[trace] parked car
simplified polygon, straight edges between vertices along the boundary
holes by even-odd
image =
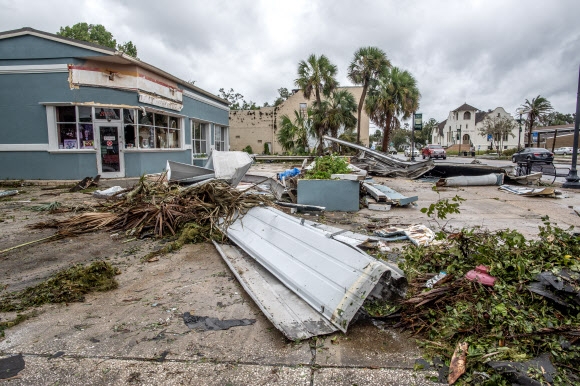
[[[539,162],[552,163],[554,154],[546,149],[542,148],[525,148],[520,151],[516,153],[512,156],[512,163],[520,162],[524,162],[530,160],[535,162]]]
[[[446,152],[444,148],[440,145],[436,144],[429,144],[423,148],[422,151],[422,157],[423,159],[428,158],[439,158],[446,159]]]
[[[397,151],[395,147],[391,146],[389,146],[388,153],[389,154],[397,154]]]
[[[411,157],[411,148],[409,147],[404,150],[404,155],[407,157]],[[419,156],[419,152],[417,148],[413,149],[413,157],[417,157]]]
[[[561,147],[554,150],[554,154],[561,155],[571,155],[573,152],[573,147]]]

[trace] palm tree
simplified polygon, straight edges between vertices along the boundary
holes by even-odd
[[[321,126],[324,117],[323,110],[328,107],[323,103],[322,96],[329,97],[332,92],[339,85],[335,78],[337,73],[337,67],[331,63],[327,57],[322,54],[317,58],[315,54],[311,54],[306,61],[300,61],[298,67],[298,77],[294,82],[302,91],[305,98],[309,100],[314,92],[315,100],[313,106],[313,129],[320,140],[318,151],[320,156],[323,150],[322,143],[322,137],[328,128]]]
[[[399,123],[398,118],[404,119],[408,119],[414,111],[418,108],[420,96],[415,78],[407,71],[394,67],[391,69],[387,69],[383,71],[375,85],[368,94],[365,104],[365,110],[371,119],[378,127],[382,127],[384,131],[382,149],[388,149],[391,130]]]
[[[317,136],[319,140],[319,155],[322,151],[323,142],[322,138],[326,133],[335,138],[338,136],[338,132],[341,128],[345,130],[352,129],[356,126],[357,121],[354,115],[357,105],[354,97],[348,90],[339,90],[332,93],[328,100],[322,101],[319,107],[315,102],[314,122],[316,122],[318,129]],[[333,144],[333,150],[337,151],[337,144]]]
[[[281,126],[277,135],[277,139],[283,149],[287,151],[292,151],[296,150],[299,152],[305,152],[308,146],[308,138],[312,125],[312,115],[311,110],[307,110],[306,116],[298,111],[294,111],[294,120],[292,121],[290,117],[285,114],[281,116]]]
[[[317,58],[315,54],[311,54],[306,61],[300,61],[298,67],[298,77],[294,82],[302,91],[305,98],[310,99],[313,91],[315,95],[316,102],[320,105],[322,101],[321,94],[328,97],[332,91],[339,85],[335,78],[337,73],[337,67],[331,63],[326,56],[321,55]]]
[[[377,79],[384,69],[391,66],[391,64],[387,57],[385,52],[376,47],[362,47],[355,52],[353,60],[348,68],[348,78],[355,84],[360,84],[363,88],[360,100],[358,106],[357,142],[360,142],[360,129],[361,115],[367,92],[371,82]]]
[[[532,130],[535,124],[542,116],[551,112],[553,108],[550,102],[545,98],[538,95],[537,97],[532,99],[531,102],[527,99],[526,99],[525,103],[521,105],[522,111],[523,114],[527,114],[528,136],[528,146],[532,146]]]

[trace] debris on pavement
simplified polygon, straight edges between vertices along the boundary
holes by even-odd
[[[298,179],[297,202],[299,204],[319,206],[325,207],[327,211],[340,211],[355,212],[359,210],[360,185],[358,181],[342,180],[304,179]]]
[[[233,327],[242,326],[246,326],[254,324],[257,321],[254,319],[235,319],[221,320],[217,318],[202,316],[192,315],[188,312],[183,313],[183,319],[188,328],[198,331],[209,331],[226,330]]]
[[[440,273],[434,276],[425,283],[425,287],[428,288],[433,288],[434,285],[447,276],[447,274],[445,271],[441,271]]]
[[[537,184],[541,179],[543,175],[542,171],[530,174],[521,176],[517,176],[510,174],[506,174],[506,180],[515,182],[524,185]]]
[[[503,185],[498,188],[501,190],[511,193],[524,196],[528,196],[549,197],[554,198],[559,192],[555,189],[551,187],[535,188],[527,187],[523,187],[508,185]]]
[[[91,177],[86,177],[80,181],[68,191],[71,192],[76,192],[82,190],[84,190],[92,186],[98,186],[98,184],[100,180],[100,175],[98,175],[93,178]]]
[[[254,207],[228,227],[223,227],[229,239],[249,255],[339,330],[346,332],[349,324],[367,298],[378,299],[397,298],[405,294],[406,278],[399,269],[385,262],[377,260],[363,252],[333,239],[311,226],[305,225],[305,221],[288,215],[270,207]]]
[[[17,354],[19,355],[15,355],[3,358],[0,358],[0,379],[8,380],[17,376],[25,367],[25,362],[22,354]]]
[[[125,189],[119,186],[114,186],[107,189],[101,190],[97,190],[93,192],[93,196],[97,198],[109,198],[115,196],[124,191],[125,191]]]
[[[435,240],[436,234],[430,229],[424,225],[420,224],[414,225],[405,228],[395,227],[391,227],[380,229],[374,231],[375,235],[380,236],[383,241],[398,241],[408,239],[414,244],[418,246],[427,246]]]
[[[20,192],[17,190],[3,190],[5,191],[0,191],[0,198],[3,197],[7,197],[15,195],[16,195]]]
[[[208,169],[214,170],[216,179],[226,181],[230,186],[235,187],[240,182],[251,166],[253,162],[252,158],[248,153],[241,151],[220,151],[212,150],[208,157],[208,160],[204,167]]]
[[[466,273],[465,277],[467,280],[474,281],[478,282],[486,286],[494,286],[497,279],[489,274],[490,268],[483,265],[479,265],[473,270],[471,270]]]
[[[504,174],[495,173],[479,176],[460,176],[444,178],[440,179],[436,184],[436,186],[441,187],[447,187],[470,186],[485,186],[502,185],[504,178]]]

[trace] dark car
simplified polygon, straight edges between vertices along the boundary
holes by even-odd
[[[521,162],[525,162],[529,160],[533,162],[540,162],[551,163],[553,162],[554,154],[546,149],[542,148],[525,148],[520,151],[516,153],[512,157],[512,163]]]
[[[429,144],[423,148],[422,151],[422,157],[423,159],[428,158],[439,158],[446,159],[446,152],[444,148],[440,145],[436,144]]]

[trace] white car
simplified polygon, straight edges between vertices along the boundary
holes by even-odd
[[[404,150],[404,155],[407,157],[411,157],[411,148],[409,147]],[[415,157],[419,157],[419,152],[417,148],[416,148],[414,149],[413,150],[413,156]]]
[[[561,155],[571,155],[573,152],[573,147],[561,147],[554,150],[554,154]]]

